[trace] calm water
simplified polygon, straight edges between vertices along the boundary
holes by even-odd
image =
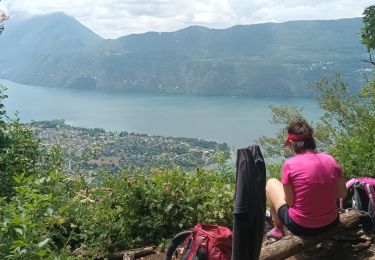
[[[9,89],[5,92],[9,97],[6,103],[7,114],[12,115],[18,110],[23,123],[35,120],[65,119],[67,123],[75,126],[88,127],[92,128],[96,127],[111,131],[122,131],[142,133],[156,135],[192,137],[225,142],[236,148],[241,148],[253,143],[255,139],[263,135],[273,135],[277,128],[269,123],[271,116],[268,106],[272,104],[286,104],[304,107],[304,116],[310,120],[316,121],[319,117],[321,112],[314,99],[304,98],[215,97],[179,96],[161,95],[112,93],[108,92],[51,88],[19,84],[4,80],[0,80]]]

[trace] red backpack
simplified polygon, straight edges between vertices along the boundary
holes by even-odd
[[[232,231],[225,227],[216,225],[204,224],[197,224],[190,235],[186,240],[184,244],[183,256],[182,259],[185,260],[201,259],[210,260],[231,260],[232,236]]]
[[[176,235],[172,240],[165,254],[164,260],[170,260],[178,244],[185,241],[182,253],[182,260],[230,260],[232,252],[232,231],[228,228],[221,226],[209,224],[197,224],[192,231],[183,231]]]

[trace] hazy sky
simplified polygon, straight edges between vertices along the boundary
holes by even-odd
[[[238,24],[248,24],[268,22],[280,22],[292,20],[329,19],[360,17],[365,7],[375,4],[373,0],[251,0],[104,0],[100,1],[86,0],[1,0],[0,5],[8,9],[11,17],[23,16],[23,17],[60,11],[72,16],[104,38],[115,38],[134,33],[142,33],[148,31],[175,31],[191,25],[200,25],[212,28],[226,28]]]

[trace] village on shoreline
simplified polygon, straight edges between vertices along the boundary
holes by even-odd
[[[48,150],[55,146],[60,147],[64,161],[64,169],[69,173],[73,173],[80,169],[100,169],[105,168],[115,171],[122,168],[144,168],[148,169],[173,166],[185,169],[191,169],[207,166],[215,162],[216,155],[220,153],[229,153],[229,146],[225,143],[220,143],[193,138],[179,137],[168,137],[135,133],[121,132],[112,132],[99,128],[91,128],[74,127],[66,124],[64,120],[53,120],[49,121],[39,121],[30,123],[30,127],[34,131],[35,135]]]

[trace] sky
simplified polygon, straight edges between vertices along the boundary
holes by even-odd
[[[55,12],[62,12],[74,17],[83,24],[102,37],[114,39],[125,35],[142,33],[150,31],[163,32],[176,31],[192,25],[198,25],[213,28],[221,29],[240,24],[250,24],[270,22],[281,22],[293,20],[320,20],[361,17],[364,9],[369,6],[375,4],[375,0],[241,0],[103,0],[99,1],[85,0],[0,0],[0,8],[13,17],[28,17]]]

